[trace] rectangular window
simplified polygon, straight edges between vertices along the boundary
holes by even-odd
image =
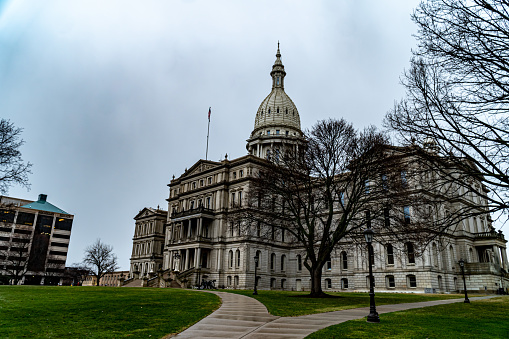
[[[270,135],[270,130],[267,130],[267,135]]]
[[[2,209],[4,210],[0,210],[0,222],[11,223],[13,223],[14,222],[15,212],[10,210],[6,210]]]
[[[340,192],[340,201],[342,206],[345,206],[345,194],[344,192]]]
[[[235,172],[233,172],[233,179],[236,179],[237,177],[237,173]]]
[[[239,172],[239,177],[243,178],[242,177],[244,176],[244,172],[245,171],[241,170]]]
[[[238,192],[238,206],[241,207],[242,205],[242,192],[240,192],[242,191]]]
[[[416,282],[416,278],[415,275],[410,275],[408,276],[407,276],[409,287],[414,288],[418,287],[417,286]]]
[[[395,280],[393,275],[389,275],[387,276],[386,277],[386,283],[388,288],[395,288]]]
[[[202,178],[200,181],[200,185],[201,187],[204,186],[204,181]]]
[[[412,243],[407,243],[406,246],[408,258],[408,263],[411,264],[415,264],[415,256],[414,247]]]
[[[19,224],[33,226],[35,218],[35,214],[23,212],[18,212],[17,220],[16,223]]]
[[[390,209],[388,208],[384,208],[384,223],[385,227],[390,227]]]
[[[210,209],[211,207],[211,199],[212,198],[208,197],[206,199],[206,208]]]
[[[231,196],[231,207],[235,207],[235,193],[232,193]]]
[[[365,193],[368,194],[370,193],[370,183],[368,178],[366,181],[365,179]]]
[[[208,184],[211,184],[212,183],[212,179],[210,176],[208,179]]]
[[[287,137],[289,135],[289,131],[286,131],[285,134]]]
[[[408,184],[407,183],[407,175],[406,171],[401,171],[401,180],[402,188],[407,188]]]
[[[276,135],[279,135],[280,134],[280,130],[276,130]]]
[[[381,179],[382,183],[382,187],[384,191],[388,191],[388,183],[387,176],[386,174],[382,174]]]
[[[55,223],[55,228],[57,229],[71,231],[73,219],[58,218],[57,219]]]
[[[365,212],[365,219],[367,228],[371,228],[371,222],[370,211],[368,210],[366,211]]]
[[[409,206],[405,206],[403,207],[404,217],[404,221],[406,224],[410,224],[411,221],[410,216],[410,208]]]

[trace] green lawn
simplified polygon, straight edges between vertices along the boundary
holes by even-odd
[[[353,320],[318,331],[307,337],[312,339],[343,338],[509,338],[509,296],[485,300],[474,301],[470,304],[458,303],[397,312],[380,315],[381,322],[377,324],[366,323],[366,319]]]
[[[271,291],[259,290],[257,296],[252,295],[253,291],[245,290],[225,290],[223,291],[254,297],[265,305],[270,313],[277,316],[298,316],[302,315],[326,312],[369,306],[369,297],[367,293],[336,293],[332,292],[328,294],[339,298],[311,298],[303,297],[309,292]],[[389,293],[376,293],[376,305],[392,304],[447,299],[462,298],[462,295],[456,295],[452,294],[446,295],[433,294]]]
[[[94,287],[9,286],[0,286],[0,338],[18,338],[23,337],[46,338],[146,338],[150,337],[159,338],[167,334],[179,332],[198,321],[220,306],[220,299],[212,294],[187,290],[173,289]]]

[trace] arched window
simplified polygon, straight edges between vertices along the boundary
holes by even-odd
[[[443,293],[443,285],[442,276],[439,275],[438,278],[438,286],[440,294],[442,291]]]
[[[276,255],[273,252],[271,255],[270,266],[271,270],[274,270],[275,268]]]
[[[234,286],[237,287],[239,286],[239,276],[234,276]]]
[[[409,265],[410,264],[415,264],[415,258],[414,247],[412,243],[408,242],[407,244],[406,242],[406,248],[408,260]]]
[[[390,265],[394,265],[394,252],[392,244],[388,244],[386,247],[387,255],[387,264]]]
[[[231,276],[227,276],[227,286],[231,286],[232,284],[232,280]]]
[[[470,246],[469,251],[469,257],[471,262],[476,262],[474,255],[473,249]]]
[[[348,287],[348,279],[346,278],[342,278],[341,281],[341,288],[343,289],[347,289]]]
[[[229,266],[230,268],[233,267],[234,258],[233,257],[233,252],[231,249],[229,252]]]
[[[285,263],[286,257],[287,256],[283,255],[281,257],[281,271],[284,271],[285,269]]]
[[[236,251],[236,267],[240,267],[241,260],[240,251],[238,248]]]
[[[270,283],[270,288],[273,289],[275,288],[276,284],[276,280],[275,278],[271,278]]]
[[[331,279],[327,278],[326,280],[325,278],[325,288],[327,289],[331,289],[332,287],[332,283]]]
[[[344,270],[348,270],[348,257],[346,252],[344,251],[341,252],[342,269]]]
[[[300,271],[302,270],[302,259],[301,255],[297,255],[297,270]]]
[[[281,282],[281,288],[283,291],[286,287],[286,279],[282,279]]]

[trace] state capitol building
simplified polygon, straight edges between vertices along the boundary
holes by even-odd
[[[191,287],[201,280],[214,281],[216,287],[240,289],[253,289],[256,265],[259,289],[310,290],[310,275],[303,263],[305,253],[294,244],[284,240],[284,232],[271,239],[263,236],[256,228],[246,233],[235,227],[229,216],[245,206],[250,183],[258,168],[262,168],[268,159],[278,159],[283,147],[306,147],[298,110],[284,89],[286,74],[278,45],[275,62],[270,73],[272,84],[271,91],[261,103],[254,118],[254,128],[246,142],[247,155],[231,160],[226,158],[222,161],[199,160],[181,175],[169,182],[168,210],[145,207],[136,216],[129,276],[123,285],[163,287]],[[439,293],[458,292],[464,288],[458,261],[462,257],[465,261],[466,284],[469,291],[493,291],[509,287],[506,241],[503,235],[492,227],[490,216],[483,215],[466,219],[443,244],[439,239],[429,244],[421,255],[415,255],[409,244],[404,251],[382,244],[373,243],[376,258],[373,268],[376,291],[395,291]],[[366,252],[341,241],[332,253],[323,269],[322,286],[324,290],[366,291],[369,287]],[[255,265],[255,256],[260,259]]]

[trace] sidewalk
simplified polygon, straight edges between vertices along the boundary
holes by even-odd
[[[176,336],[176,338],[236,338],[255,339],[302,338],[323,328],[350,320],[364,318],[369,312],[369,307],[323,313],[294,317],[279,317],[270,315],[264,305],[255,299],[245,296],[231,293],[214,291],[222,300],[222,305],[219,309],[186,330]],[[376,306],[379,314],[387,313],[417,308],[461,302],[465,299],[450,299],[444,300]],[[484,297],[471,297],[471,301],[490,298],[495,296],[486,296]]]

